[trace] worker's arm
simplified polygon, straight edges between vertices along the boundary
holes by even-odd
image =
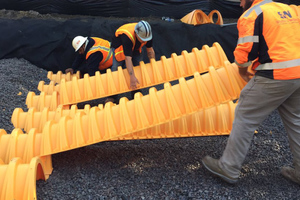
[[[251,81],[250,80],[254,75],[254,74],[248,71],[248,67],[240,67],[239,65],[238,69],[239,67],[239,73],[242,78],[247,82]]]
[[[71,67],[66,69],[65,72],[65,73],[69,73],[70,72],[72,74],[77,71],[79,67],[83,62],[85,60],[84,55],[80,54],[78,54],[73,62]]]
[[[155,59],[155,52],[153,48],[154,47],[149,47],[151,48],[146,48],[148,59],[149,57],[149,62],[151,59]]]
[[[258,34],[255,30],[254,32],[255,25],[255,21],[251,18],[245,18],[243,17],[238,20],[238,25],[237,25],[239,32],[239,36],[238,43],[234,51],[235,63],[238,65],[239,69],[239,73],[242,78],[247,82],[251,79],[254,74],[248,71],[248,66],[252,65],[252,61],[256,61],[258,56],[259,48],[258,50],[259,44],[259,38]]]
[[[139,84],[139,82],[135,75],[133,68],[134,67],[133,64],[132,60],[133,52],[133,44],[129,38],[124,34],[123,34],[119,37],[121,37],[122,44],[125,56],[125,65],[130,76],[130,87],[132,90],[137,89],[137,84]]]
[[[130,87],[132,90],[137,89],[137,84],[139,84],[139,82],[135,75],[133,68],[134,67],[132,61],[132,57],[128,56],[125,56],[125,64],[128,72],[130,76]]]

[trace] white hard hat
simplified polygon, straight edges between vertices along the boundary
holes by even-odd
[[[150,24],[147,22],[142,20],[138,22],[135,27],[135,32],[140,39],[145,42],[151,40],[152,38],[152,32]]]
[[[77,36],[73,39],[72,44],[72,45],[75,50],[76,53],[82,45],[86,42],[87,38],[88,37],[78,36]]]

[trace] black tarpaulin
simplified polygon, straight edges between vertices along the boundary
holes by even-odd
[[[1,32],[0,39],[1,48],[0,49],[0,59],[17,57],[26,59],[37,66],[54,72],[65,69],[71,65],[75,56],[74,50],[71,44],[73,38],[78,35],[100,37],[110,41],[116,29],[123,24],[132,21],[103,18],[92,18],[63,20],[45,19],[34,19],[29,18],[25,19],[0,19]],[[213,24],[206,24],[195,26],[178,22],[173,23],[162,21],[150,20],[153,32],[153,44],[156,54],[156,61],[163,55],[170,57],[172,53],[180,54],[184,50],[191,52],[192,48],[196,47],[201,49],[204,44],[210,46],[215,42],[219,42],[231,62],[233,62],[233,51],[237,41],[238,35],[236,25],[225,26],[221,26]],[[147,63],[147,56],[144,55],[145,60]]]

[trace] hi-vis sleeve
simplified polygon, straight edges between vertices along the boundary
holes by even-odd
[[[238,66],[241,67],[248,67],[252,62],[254,60],[258,57],[258,50],[259,52],[258,46],[260,33],[259,28],[258,26],[262,24],[257,23],[258,17],[258,16],[262,14],[262,10],[260,6],[264,5],[264,4],[272,2],[272,0],[266,0],[260,2],[249,9],[239,18],[238,22],[237,27],[239,31],[239,38],[237,44],[237,46],[234,52],[235,61]]]

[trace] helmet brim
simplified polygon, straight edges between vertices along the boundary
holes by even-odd
[[[80,43],[75,51],[76,52],[79,50],[86,41],[88,37],[85,37],[83,41],[80,42],[82,43]]]
[[[136,32],[137,37],[144,42],[150,41],[152,38],[152,32],[150,36],[146,38],[141,38]]]

